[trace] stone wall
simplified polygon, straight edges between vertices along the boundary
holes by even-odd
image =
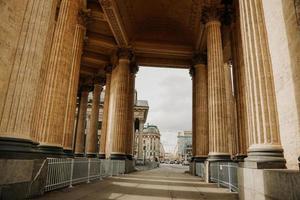
[[[239,198],[241,200],[268,200],[272,199],[277,200],[286,200],[288,199],[293,200],[300,199],[300,192],[299,188],[300,180],[300,173],[296,170],[267,170],[257,169],[241,168],[241,166],[238,170],[238,176]]]
[[[284,155],[287,161],[287,167],[293,169],[298,168],[297,157],[300,156],[300,126],[299,122],[300,106],[300,57],[300,26],[297,25],[294,4],[294,0],[263,0],[264,10],[271,55],[277,102],[278,109],[281,140],[284,151]]]

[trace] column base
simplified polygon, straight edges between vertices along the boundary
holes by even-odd
[[[126,158],[129,160],[133,160],[133,156],[131,155],[126,155]]]
[[[86,157],[91,158],[96,158],[98,154],[96,153],[86,153]]]
[[[105,159],[106,157],[106,155],[104,154],[99,154],[98,158],[101,159]]]
[[[243,167],[246,168],[265,169],[285,169],[286,167],[286,160],[284,159],[283,150],[281,149],[253,149],[255,148],[248,150],[248,157],[244,159],[244,162]]]
[[[207,160],[211,162],[226,162],[231,161],[231,158],[229,154],[228,155],[226,154],[219,154],[221,155],[215,154],[211,154],[210,156],[209,154]]]
[[[200,163],[198,162],[204,163],[207,159],[207,157],[199,157],[195,156],[197,157],[193,157],[193,161],[196,163]]]
[[[65,155],[70,158],[73,158],[74,156],[74,154],[72,150],[68,149],[65,149],[63,150]]]
[[[74,156],[77,157],[85,157],[84,153],[75,153]]]
[[[32,141],[32,140],[16,138],[0,137],[0,158],[13,159],[31,159],[42,158],[42,156],[38,153],[37,148],[38,143]]]
[[[239,155],[235,155],[233,159],[233,161],[240,162],[244,162],[244,159],[248,156],[243,154],[237,154]]]
[[[61,158],[62,157],[66,157],[66,153],[65,155],[64,151],[62,147],[51,146],[43,145],[39,145],[38,148],[39,153],[40,153],[47,157],[57,157]]]
[[[126,155],[124,154],[111,154],[110,159],[113,160],[126,160]]]

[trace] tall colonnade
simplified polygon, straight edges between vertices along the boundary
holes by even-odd
[[[127,48],[119,48],[114,55],[117,59],[105,68],[106,75],[99,74],[80,80],[80,70],[87,22],[89,11],[84,0],[66,0],[56,1],[28,0],[15,9],[24,11],[15,17],[17,21],[23,22],[10,30],[19,41],[11,40],[12,44],[5,54],[9,58],[14,55],[13,60],[3,60],[9,68],[1,73],[1,94],[0,143],[1,157],[10,158],[78,157],[93,157],[117,159],[127,159],[132,160],[133,155],[134,125],[133,113],[135,84],[135,75],[138,69],[132,50]],[[104,101],[104,112],[100,141],[98,141],[100,98],[104,85],[106,89]],[[90,92],[93,92],[91,118],[88,131],[85,134],[87,111]]]
[[[277,108],[275,96],[274,81],[263,11],[261,0],[252,1],[243,0],[234,2],[234,14],[224,7],[217,6],[213,3],[206,5],[203,10],[202,20],[205,25],[207,37],[207,57],[200,62],[194,62],[191,71],[193,86],[193,141],[193,161],[198,162],[231,161],[229,160],[245,161],[243,166],[251,168],[285,168],[285,161],[280,139]]]
[[[86,79],[80,79],[81,59],[83,53],[86,29],[89,12],[83,0],[68,0],[54,1],[28,0],[15,9],[23,10],[14,19],[21,22],[7,31],[19,40],[8,38],[10,45],[2,54],[12,59],[2,60],[7,68],[0,73],[1,82],[0,99],[0,138],[3,157],[17,155],[24,156],[80,156],[97,157],[104,159],[131,160],[133,156],[134,130],[134,117],[133,113],[134,101],[135,75],[138,69],[138,65],[134,50],[127,45],[118,45],[105,69],[105,74],[97,74]],[[285,163],[280,138],[278,117],[272,68],[262,5],[262,1],[234,0],[233,12],[225,6],[211,2],[203,5],[201,19],[206,35],[206,47],[204,52],[194,52],[191,70],[193,85],[193,158],[196,162],[241,160],[247,156],[245,164],[250,167],[265,168],[285,168]],[[100,98],[104,85],[105,92],[100,142],[97,136]],[[89,131],[85,133],[86,120],[89,92],[93,92],[91,121]],[[141,138],[139,138],[138,159],[142,158]]]

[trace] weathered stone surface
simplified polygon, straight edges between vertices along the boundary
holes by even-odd
[[[282,162],[282,168],[284,165],[285,161],[283,157],[282,148],[280,140],[280,135],[277,109],[271,59],[270,58],[270,54],[263,10],[262,0],[259,0],[252,2],[245,0],[240,1],[241,25],[243,43],[243,47],[245,51],[244,55],[246,75],[247,92],[248,98],[247,104],[249,131],[249,141],[250,145],[248,151],[248,156],[247,161],[260,162],[264,161],[269,162],[273,160],[275,162]]]
[[[207,34],[208,64],[208,98],[209,136],[209,157],[221,156],[224,157],[224,156],[229,158],[228,135],[227,123],[226,116],[226,100],[225,77],[224,66],[222,48],[221,33],[220,29],[221,25],[220,21],[216,20],[215,19],[206,23]]]
[[[94,85],[93,96],[92,107],[90,125],[89,130],[86,136],[86,146],[85,151],[88,156],[94,157],[96,156],[98,152],[97,153],[98,147],[97,149],[98,141],[98,134],[97,136],[98,126],[99,111],[100,105],[100,96],[102,89],[102,85],[98,82],[97,81]]]
[[[278,110],[279,120],[280,136],[288,168],[297,169],[297,158],[300,154],[300,95],[299,91],[300,85],[299,70],[300,62],[300,28],[297,24],[294,4],[294,0],[275,0],[271,2],[265,0],[263,1],[269,47],[270,45],[270,54],[274,78],[277,104]]]
[[[36,140],[32,125],[34,121],[35,106],[38,101],[38,90],[40,86],[40,77],[46,68],[45,61],[47,57],[48,50],[51,45],[51,37],[49,38],[52,32],[54,25],[54,19],[56,8],[56,1],[27,0],[22,2],[18,1],[0,1],[1,22],[0,23],[1,30],[0,37],[1,52],[0,83],[0,135],[3,137],[22,138],[23,139]]]
[[[260,169],[238,168],[238,174],[239,196],[241,200],[248,200],[281,199],[295,199],[295,200],[300,198],[300,190],[297,188],[300,183],[300,174],[298,171],[288,170],[266,170]]]
[[[84,87],[81,92],[80,104],[79,109],[77,126],[76,133],[75,145],[75,149],[74,151],[75,155],[81,155],[81,157],[84,153],[84,145],[85,127],[85,123],[87,109],[88,97],[88,88]]]

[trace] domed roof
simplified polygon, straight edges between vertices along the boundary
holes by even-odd
[[[144,133],[155,134],[160,134],[157,126],[153,125],[146,125],[148,126],[144,128],[143,131]]]

